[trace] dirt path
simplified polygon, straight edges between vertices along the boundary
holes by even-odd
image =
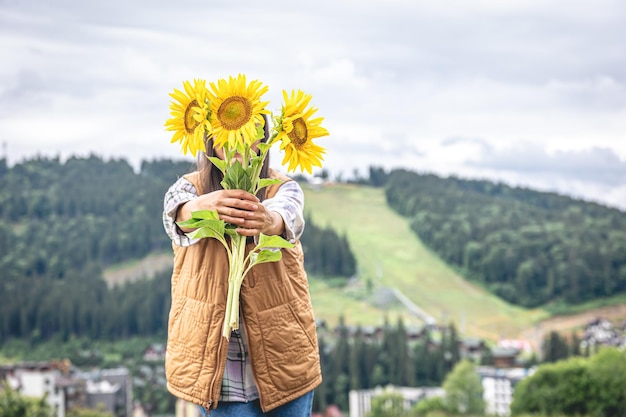
[[[620,321],[626,319],[626,305],[617,305],[613,306],[602,307],[578,314],[563,316],[556,316],[545,320],[539,323],[533,328],[524,330],[520,335],[519,339],[530,341],[535,349],[539,348],[544,336],[552,331],[556,331],[565,334],[580,330],[591,321],[597,318],[603,318],[612,321]]]
[[[141,260],[107,269],[104,272],[103,276],[109,287],[122,283],[135,281],[139,279],[151,279],[159,272],[172,268],[173,264],[173,258],[171,253],[163,254],[151,254]]]

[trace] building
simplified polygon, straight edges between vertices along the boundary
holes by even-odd
[[[500,368],[513,368],[517,366],[517,360],[520,353],[519,349],[513,347],[509,347],[497,346],[492,349],[492,354],[493,358],[494,366]]]
[[[109,382],[109,383],[119,385],[120,389],[116,398],[116,409],[123,410],[123,415],[128,417],[132,416],[133,408],[133,391],[132,376],[128,368],[119,368],[105,369],[101,371],[102,379]]]
[[[109,412],[117,415],[118,409],[117,398],[122,388],[117,384],[113,384],[106,380],[95,381],[91,380],[87,380],[86,388],[87,396],[87,408]]]
[[[106,411],[110,412],[119,417],[131,417],[133,412],[132,377],[128,368],[115,368],[111,369],[95,370],[87,372],[76,372],[73,376],[75,379],[85,381],[86,389],[87,406],[90,408],[102,408]]]
[[[144,352],[143,357],[145,361],[150,362],[161,362],[165,360],[166,348],[165,344],[159,344],[155,343],[150,345]]]
[[[29,362],[18,365],[3,366],[0,371],[0,380],[5,380],[10,388],[18,392],[24,396],[36,398],[46,397],[46,401],[53,411],[55,417],[65,417],[66,407],[66,391],[62,388],[66,385],[57,383],[58,378],[62,375],[60,370],[50,363]]]
[[[476,363],[480,363],[482,357],[486,349],[488,348],[483,340],[478,338],[465,338],[460,341],[459,346],[459,351],[461,358],[470,360]]]
[[[612,346],[620,348],[626,348],[626,322],[620,326],[614,326],[609,320],[602,318],[596,318],[596,319],[589,321],[585,327],[581,344],[581,348],[586,349],[598,346]]]
[[[404,408],[407,410],[411,409],[418,401],[428,398],[442,396],[444,395],[444,389],[437,387],[420,387],[416,388],[406,387],[397,387],[390,385],[384,388],[378,386],[376,389],[362,390],[352,390],[349,394],[349,417],[364,417],[371,409],[372,399],[382,394],[386,394],[390,393],[399,394],[404,398]]]
[[[127,368],[109,369],[83,373],[72,370],[69,362],[31,362],[0,366],[0,381],[6,381],[9,387],[24,396],[39,398],[45,397],[53,412],[55,417],[65,417],[68,411],[76,407],[97,409],[102,408],[120,417],[131,417],[133,412],[132,401],[132,381],[130,373]]]
[[[519,381],[533,373],[535,369],[513,368],[500,368],[483,366],[476,369],[481,379],[483,390],[483,398],[486,404],[485,414],[497,416],[510,416],[510,407],[512,400],[515,386]]]

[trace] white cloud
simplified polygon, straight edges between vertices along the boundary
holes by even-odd
[[[187,79],[201,77],[210,80],[242,72],[269,85],[272,111],[279,107],[281,89],[301,89],[312,94],[331,136],[318,141],[328,148],[326,168],[349,175],[357,168],[363,173],[368,166],[401,167],[451,174],[482,176],[584,195],[612,203],[625,198],[619,178],[626,156],[626,40],[626,4],[618,0],[601,0],[597,2],[545,1],[448,0],[440,2],[399,0],[292,3],[278,1],[213,4],[191,0],[173,3],[162,0],[133,2],[60,0],[55,2],[6,0],[0,3],[0,141],[6,141],[11,162],[36,153],[46,154],[95,152],[108,156],[124,156],[133,161],[159,156],[178,157],[178,147],[171,144],[162,124],[168,116],[169,92]],[[524,170],[495,164],[511,153],[544,162]],[[546,175],[546,165],[563,161]],[[579,167],[584,166],[590,177],[581,178]]]

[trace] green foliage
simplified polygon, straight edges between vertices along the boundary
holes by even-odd
[[[626,352],[613,348],[605,348],[590,358],[572,358],[554,363],[541,365],[533,375],[522,380],[516,387],[511,408],[512,414],[537,413],[548,416],[563,415],[578,415],[611,416],[626,415]]]
[[[542,358],[544,362],[556,362],[563,359],[567,359],[570,355],[570,348],[568,343],[566,339],[562,337],[559,333],[555,331],[551,331],[548,336],[544,339],[544,343],[542,345]]]
[[[66,412],[66,417],[116,417],[112,413],[100,410],[96,410],[77,407],[74,407]]]
[[[401,394],[388,392],[386,392],[372,398],[371,409],[366,415],[366,417],[410,417],[414,414],[409,410],[405,410],[404,404],[404,400]]]
[[[34,343],[57,338],[62,341],[84,337],[96,339],[119,339],[134,336],[165,335],[170,296],[169,279],[171,274],[165,271],[150,282],[140,281],[122,287],[108,288],[102,278],[102,271],[109,266],[157,252],[171,251],[171,244],[162,227],[163,197],[167,189],[179,177],[194,168],[190,162],[165,160],[143,161],[138,173],[123,159],[105,160],[96,156],[85,158],[73,157],[62,163],[59,159],[38,158],[4,168],[0,177],[0,340],[21,339]],[[331,261],[327,264],[308,264],[314,270],[323,270],[335,276],[354,274],[355,265],[341,260],[354,260],[346,241],[329,229],[324,244],[333,252],[326,258],[317,258],[317,262]],[[276,253],[263,252],[257,261],[275,260]],[[322,252],[309,244],[310,253]],[[91,356],[88,361],[101,360]]]
[[[515,389],[511,410],[513,414],[528,412],[542,413],[548,415],[563,413],[567,415],[586,415],[589,411],[589,396],[593,389],[585,361],[579,358],[571,359],[550,364],[541,365],[533,375],[522,380]]]
[[[589,407],[592,415],[597,416],[626,416],[626,351],[613,348],[604,348],[589,359],[589,375],[594,387],[593,394]]]
[[[58,159],[37,158],[11,167],[0,179],[0,299],[0,339],[5,340],[10,337],[44,339],[60,334],[64,340],[75,334],[97,337],[116,332],[115,328],[102,310],[110,295],[101,276],[104,267],[123,261],[140,258],[154,251],[169,250],[171,245],[161,226],[162,201],[165,191],[183,171],[183,164],[163,161],[143,162],[141,173],[136,173],[125,160],[104,160],[92,155],[88,158],[71,158],[63,163]]]
[[[388,179],[389,175],[382,167],[378,167],[370,166],[369,169],[369,185],[376,187],[381,187],[385,185]]]
[[[430,333],[426,332],[418,342],[410,341],[401,320],[394,326],[386,323],[382,329],[381,338],[365,339],[363,330],[359,327],[351,331],[341,317],[333,346],[327,345],[325,338],[320,338],[320,354],[323,377],[322,384],[317,388],[314,397],[314,410],[320,411],[324,408],[315,408],[328,404],[336,404],[342,410],[348,410],[348,395],[350,390],[369,389],[390,385],[415,387],[420,386],[440,386],[448,371],[453,368],[459,355],[458,344],[433,344]],[[442,331],[444,339],[454,334],[452,325]]]
[[[435,415],[436,413],[442,415],[447,415],[446,411],[447,409],[443,397],[430,397],[417,402],[413,409],[415,413],[418,417],[430,417]]]
[[[356,274],[356,260],[345,235],[341,236],[331,227],[321,228],[314,223],[312,215],[308,214],[305,218],[306,225],[305,230],[301,238],[302,245],[305,252],[305,267],[309,273],[324,277],[350,277]]]
[[[50,407],[45,401],[45,397],[41,398],[31,398],[23,396],[16,391],[13,390],[4,382],[0,388],[0,417],[52,417],[53,413]]]
[[[352,179],[351,179],[346,182],[350,183],[375,187],[381,187],[385,185],[388,179],[389,174],[384,168],[375,166],[369,166],[368,171],[369,177],[361,177],[357,169],[354,170]],[[342,181],[340,177],[338,177],[338,181]],[[328,176],[326,172],[326,177]]]
[[[477,373],[475,365],[471,362],[467,360],[462,360],[456,364],[454,368],[447,376],[444,382],[443,387],[446,393],[444,402],[447,410],[453,414],[464,415],[480,415],[484,413],[485,407],[482,384],[480,378]]]
[[[226,189],[237,189],[244,190],[249,192],[253,192],[253,185],[251,180],[251,176],[249,170],[245,169],[239,161],[235,161],[228,169],[226,169],[224,178],[222,182],[222,186]]]
[[[512,187],[487,181],[464,180],[454,177],[445,179],[434,175],[424,175],[402,170],[395,170],[390,173],[385,189],[388,204],[399,213],[410,218],[412,228],[419,238],[447,262],[462,271],[466,276],[479,282],[499,296],[515,304],[532,307],[560,301],[573,304],[626,292],[626,212],[559,195]]]

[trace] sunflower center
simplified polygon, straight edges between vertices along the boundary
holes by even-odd
[[[307,141],[308,137],[308,133],[307,126],[305,122],[302,117],[300,117],[292,121],[293,127],[292,131],[287,135],[296,146],[300,146],[304,145]]]
[[[200,123],[193,117],[195,113],[193,109],[195,107],[199,107],[198,103],[194,98],[189,104],[185,110],[184,119],[184,126],[187,133],[192,134]]]
[[[235,130],[240,128],[246,124],[250,119],[252,115],[252,107],[250,102],[243,97],[237,96],[233,96],[227,98],[220,106],[217,112],[218,119],[224,128],[228,130]]]

